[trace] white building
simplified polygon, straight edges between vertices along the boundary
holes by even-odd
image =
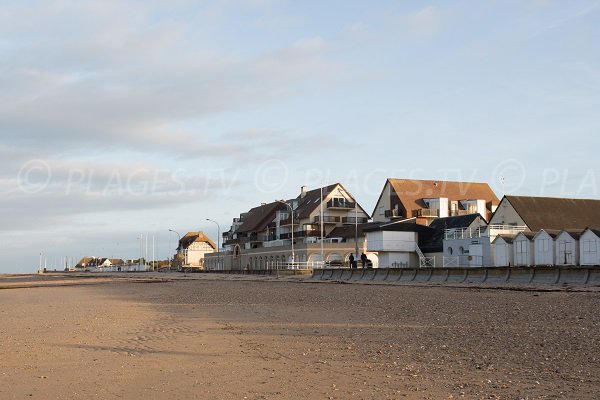
[[[579,244],[580,246],[580,264],[587,266],[600,266],[600,230],[597,229],[587,228],[583,233],[580,238]]]
[[[542,229],[536,233],[534,237],[534,265],[539,266],[551,266],[555,265],[555,239],[559,232],[555,230],[548,230]]]
[[[178,253],[178,258],[182,264],[183,267],[192,268],[203,268],[205,256],[216,251],[216,244],[202,232],[189,232],[181,238],[179,242]]]
[[[494,257],[494,266],[500,267],[504,267],[513,266],[514,264],[513,242],[516,235],[499,235],[493,240],[492,245]]]
[[[579,244],[580,232],[563,230],[558,235],[556,238],[556,265],[570,266],[579,264]]]
[[[516,236],[513,242],[514,258],[515,266],[530,266],[534,265],[534,241],[533,243],[534,234],[531,232],[519,232]]]

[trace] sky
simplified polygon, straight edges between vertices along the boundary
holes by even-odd
[[[48,268],[60,266],[62,257],[78,259],[88,255],[137,259],[147,237],[157,259],[166,259],[176,246],[177,233],[201,229],[216,241],[218,228],[228,231],[232,218],[261,203],[296,197],[304,184],[310,189],[340,181],[366,210],[372,210],[387,178],[437,179],[488,182],[497,194],[600,198],[600,48],[600,1],[592,1],[290,1],[282,0],[130,1],[10,1],[3,1],[0,15],[0,273],[34,272],[42,256]]]

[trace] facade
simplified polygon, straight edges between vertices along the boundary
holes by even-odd
[[[583,233],[580,238],[579,244],[580,246],[580,264],[587,266],[600,266],[600,230],[598,229],[587,228]]]
[[[346,263],[351,253],[366,251],[362,228],[368,222],[369,216],[353,197],[339,182],[325,187],[309,190],[303,186],[298,197],[285,201],[277,201],[260,205],[234,219],[230,230],[223,234],[223,251],[207,257],[207,268],[240,270],[249,269],[262,269],[293,262],[311,264],[327,262],[332,263]]]
[[[494,266],[501,267],[508,267],[514,265],[514,261],[513,242],[515,235],[499,235],[493,240],[492,244],[494,261]]]
[[[546,230],[542,229],[534,235],[534,265],[539,266],[551,266],[555,265],[555,239],[559,232],[555,230]]]
[[[419,246],[420,242],[433,235],[433,229],[422,225],[416,224],[414,220],[410,221],[374,223],[364,229],[365,230],[368,255],[370,259],[369,254],[377,254],[378,266],[386,268],[409,267],[415,267],[420,265],[421,257],[425,257]]]
[[[514,258],[515,266],[530,266],[534,265],[534,241],[533,243],[534,234],[531,232],[521,232],[517,234],[513,242]]]
[[[373,222],[386,222],[412,218],[416,218],[418,223],[428,225],[437,218],[475,214],[480,214],[488,221],[500,201],[487,183],[437,181],[427,180],[388,179],[383,188],[372,215]]]
[[[556,237],[556,265],[568,266],[579,265],[579,241],[581,233],[582,232],[562,230]]]
[[[204,268],[204,261],[206,254],[212,253],[216,251],[216,244],[211,240],[202,232],[188,232],[180,239],[178,248],[177,249],[177,258],[185,268],[195,268],[200,269]]]
[[[443,249],[442,254],[444,258],[444,266],[491,266],[493,263],[490,240],[488,236],[487,223],[480,214],[471,214],[466,216],[441,218],[433,222],[431,226],[438,227],[443,233]]]

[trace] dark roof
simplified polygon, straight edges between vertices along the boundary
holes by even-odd
[[[588,227],[587,229],[593,232],[596,236],[600,237],[600,229],[590,228]]]
[[[481,218],[485,221],[480,214],[467,214],[469,215],[439,218],[433,221],[429,226],[432,230],[431,234],[422,236],[419,237],[419,246],[422,251],[433,252],[439,252],[443,251],[443,241],[446,229],[457,229],[469,227],[477,218]]]
[[[274,220],[276,211],[285,208],[286,205],[276,201],[271,203],[265,204],[251,209],[244,218],[244,221],[237,231],[238,233],[257,232],[265,230],[268,224]]]
[[[354,225],[347,225],[335,227],[327,236],[331,238],[337,237],[346,238],[354,238],[356,234],[360,237],[364,236],[365,232],[376,225],[380,225],[382,223],[366,223]]]
[[[545,232],[550,236],[553,238],[556,238],[561,231],[560,230],[552,229],[542,229],[536,233],[536,235],[543,230]]]
[[[583,229],[589,226],[600,226],[600,200],[584,199],[553,198],[547,197],[513,196],[505,196],[505,198],[512,206],[531,231],[538,231],[541,229],[560,229],[574,230]]]
[[[584,230],[564,230],[560,232],[560,233],[564,232],[570,235],[573,239],[578,240],[579,240]]]
[[[295,215],[298,220],[309,218],[312,212],[313,212],[319,207],[323,199],[332,192],[339,186],[348,196],[352,197],[352,201],[356,202],[356,200],[339,182],[323,187],[322,198],[321,195],[321,188],[317,188],[306,192],[304,196],[300,195],[296,198],[298,205],[295,210]],[[360,204],[356,203],[357,207],[368,216],[368,214],[362,208]]]
[[[512,244],[514,239],[516,236],[517,235],[513,235],[501,234],[496,237],[492,243],[495,243],[496,240],[498,240],[498,238],[502,238],[506,243],[511,244]]]
[[[514,237],[521,235],[525,236],[527,239],[532,240],[536,234],[536,232],[532,232],[524,231],[525,232],[520,232]]]

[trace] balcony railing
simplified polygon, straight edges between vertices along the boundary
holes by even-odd
[[[364,217],[343,217],[342,219],[342,223],[345,224],[354,224],[356,223],[361,224],[366,223],[368,222],[368,218]]]
[[[451,210],[450,212],[450,216],[462,216],[470,214],[468,210]]]
[[[323,223],[327,224],[328,223],[338,223],[341,221],[341,217],[337,216],[323,216],[322,219]],[[314,219],[314,223],[316,224],[320,223],[321,219],[321,217],[320,216],[316,216]]]
[[[440,213],[440,209],[427,209],[423,208],[425,209],[420,209],[416,210],[416,215],[414,216],[421,217],[439,217]]]
[[[307,231],[302,231],[294,232],[294,238],[316,237],[320,237],[320,232],[316,230],[305,230]],[[285,233],[278,236],[282,240],[291,239],[291,233]]]
[[[403,217],[402,212],[402,211],[394,209],[390,210],[386,210],[384,215],[385,215],[386,218],[399,218]]]
[[[344,200],[346,199],[331,199],[331,200],[327,202],[327,208],[351,209],[355,208],[356,203],[347,201]]]

